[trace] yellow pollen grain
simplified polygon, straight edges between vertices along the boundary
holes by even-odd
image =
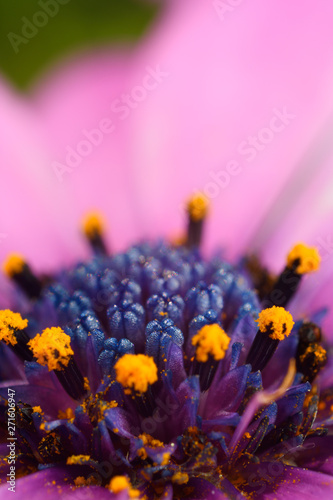
[[[302,243],[297,243],[290,252],[287,257],[287,265],[289,268],[293,267],[295,261],[299,261],[299,263],[295,270],[299,274],[304,274],[313,272],[317,270],[320,266],[321,258],[318,251],[316,247],[310,247]]]
[[[125,389],[125,394],[130,394],[133,390],[139,393],[145,393],[148,389],[149,386],[158,380],[158,370],[153,358],[142,354],[125,354],[115,364],[116,379]]]
[[[189,479],[189,477],[187,473],[177,472],[171,477],[172,482],[180,485],[188,483]]]
[[[0,311],[0,340],[4,341],[8,345],[14,346],[17,342],[15,334],[16,331],[22,330],[27,327],[28,323],[28,319],[23,319],[19,313],[15,313],[7,309]]]
[[[140,490],[132,489],[131,486],[129,479],[125,476],[118,475],[120,476],[114,476],[107,487],[111,492],[116,494],[119,493],[124,492],[122,491],[127,490],[129,498],[139,498],[140,494]]]
[[[258,324],[260,332],[269,332],[269,337],[275,340],[282,340],[289,335],[294,325],[294,322],[291,314],[282,307],[273,306],[273,307],[265,309],[259,313],[259,317],[256,321]]]
[[[48,366],[49,371],[54,370],[60,370],[68,365],[69,362],[74,353],[70,345],[70,336],[65,333],[60,327],[52,327],[44,330],[42,334],[38,334],[27,343],[32,351],[34,356],[39,364],[43,366]]]
[[[69,420],[75,417],[74,412],[72,408],[67,408],[65,411],[59,410],[58,415],[58,419],[65,419]]]
[[[20,254],[16,253],[13,253],[8,256],[3,265],[3,270],[7,276],[12,277],[15,275],[20,274],[26,264],[24,259]]]
[[[163,452],[163,458],[161,464],[162,465],[167,465],[169,462],[170,458],[170,454],[169,452],[165,452],[164,454]]]
[[[187,206],[187,210],[191,219],[196,222],[200,221],[200,220],[204,219],[207,214],[209,205],[207,197],[200,193],[195,193],[188,201]]]
[[[69,457],[68,456],[66,463],[68,465],[74,465],[78,464],[81,465],[90,460],[90,456],[88,455],[73,455]]]
[[[40,413],[41,415],[42,411],[42,410],[40,406],[33,406],[32,408],[33,412]]]
[[[148,455],[144,447],[140,447],[142,448],[138,449],[137,454],[142,460],[146,460],[148,457]]]
[[[300,361],[303,362],[305,361],[307,357],[311,354],[313,354],[315,359],[317,363],[323,363],[326,361],[327,357],[327,351],[320,345],[312,345],[310,344],[308,348],[305,350],[304,354],[300,356]]]
[[[154,438],[151,435],[144,433],[138,436],[142,441],[144,446],[147,446],[155,448],[164,446],[164,443],[159,440]]]
[[[98,480],[97,478],[93,476],[86,478],[82,476],[78,476],[78,477],[74,479],[74,483],[76,487],[81,487],[93,485],[97,485],[98,484]]]
[[[98,212],[91,212],[85,216],[82,222],[82,229],[84,233],[88,238],[92,238],[97,235],[101,235],[104,231],[104,229],[105,225],[103,216]]]
[[[223,329],[217,324],[213,324],[211,325],[206,325],[202,328],[201,328],[197,334],[193,336],[192,341],[192,345],[196,347],[196,357],[197,361],[202,362],[207,362],[210,355],[216,360],[220,360],[225,357],[225,353],[228,348],[230,341],[230,339]]]
[[[84,377],[84,387],[85,391],[89,392],[91,391],[89,381],[87,377]]]

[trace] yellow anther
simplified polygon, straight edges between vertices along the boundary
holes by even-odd
[[[208,199],[201,193],[196,193],[196,194],[192,196],[189,200],[187,204],[187,210],[189,214],[191,219],[196,222],[201,220],[204,219],[208,211],[208,205],[209,207]]]
[[[44,330],[42,334],[37,334],[33,339],[28,342],[28,345],[32,351],[38,363],[44,366],[48,366],[49,371],[54,370],[61,370],[62,368],[67,366],[71,358],[74,353],[70,345],[70,336],[65,333],[60,327],[52,327]]]
[[[3,265],[3,270],[7,276],[12,277],[15,275],[20,274],[26,264],[25,261],[21,255],[17,253],[13,253],[8,256]]]
[[[73,455],[69,457],[68,456],[66,463],[68,465],[84,464],[86,462],[90,460],[90,456],[88,455]]]
[[[92,212],[88,214],[84,218],[82,222],[82,228],[84,233],[89,239],[92,238],[97,235],[101,235],[104,231],[104,229],[105,225],[103,216],[100,213],[96,212]]]
[[[211,355],[215,360],[220,360],[225,357],[225,353],[228,348],[230,341],[230,339],[223,329],[217,324],[213,324],[211,325],[205,325],[197,334],[193,336],[192,341],[192,345],[196,346],[196,357],[197,361],[202,362],[206,362]]]
[[[299,262],[295,270],[299,274],[303,274],[313,272],[317,270],[320,266],[321,258],[317,249],[318,248],[306,246],[302,243],[299,243],[291,250],[287,257],[287,267],[292,268],[295,262]]]
[[[145,393],[148,389],[149,386],[158,380],[158,370],[153,358],[142,354],[126,354],[118,360],[115,365],[116,377],[117,381],[125,388],[125,393],[130,394],[132,389],[139,393]]]
[[[17,342],[15,334],[16,331],[25,329],[28,324],[28,320],[26,319],[23,320],[19,313],[15,313],[7,309],[0,311],[0,340],[4,341],[8,345],[14,346]]]
[[[257,321],[260,331],[269,333],[269,337],[276,340],[282,340],[289,335],[294,325],[294,322],[291,314],[282,307],[273,306],[264,310],[259,313],[259,317]]]
[[[140,494],[140,490],[132,489],[131,484],[129,480],[126,476],[122,476],[118,475],[120,476],[114,476],[111,480],[107,487],[111,492],[116,494],[121,492],[127,489],[128,495],[131,498],[139,498]]]

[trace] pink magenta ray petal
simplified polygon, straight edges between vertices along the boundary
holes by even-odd
[[[51,161],[44,167],[52,173],[54,181],[53,191],[54,201],[57,207],[57,218],[62,221],[64,233],[78,232],[78,225],[83,214],[93,208],[102,211],[109,222],[108,233],[109,243],[112,249],[118,249],[133,241],[138,234],[135,223],[136,209],[132,197],[133,184],[131,171],[124,160],[131,145],[127,136],[127,131],[130,126],[130,118],[122,123],[114,108],[128,87],[128,73],[132,60],[126,52],[113,53],[108,51],[101,51],[69,61],[35,89],[33,96],[38,116],[48,132]],[[65,168],[63,172],[61,165]]]
[[[136,165],[134,172],[137,187],[139,210],[137,214],[146,235],[155,232],[162,218],[165,231],[171,232],[181,227],[179,208],[186,196],[195,189],[202,188],[211,196],[213,204],[212,220],[207,232],[209,246],[218,242],[231,248],[228,253],[238,255],[262,221],[264,216],[312,140],[322,128],[332,107],[331,90],[333,58],[330,48],[333,36],[330,24],[333,6],[321,3],[319,8],[314,10],[311,1],[286,3],[257,0],[250,3],[244,2],[221,20],[211,2],[186,1],[174,8],[137,54],[137,68],[144,66],[159,67],[162,73],[160,83],[135,116],[129,162]],[[252,136],[264,138],[259,143],[260,151],[249,145]],[[133,72],[132,81],[137,81],[139,73],[138,69]]]
[[[6,82],[0,81],[0,105],[1,109],[0,122],[0,138],[2,158],[0,194],[0,208],[2,216],[0,230],[0,254],[1,263],[9,252],[21,252],[35,267],[47,269],[54,268],[60,261],[68,259],[65,243],[58,232],[59,227],[54,219],[55,209],[51,202],[54,182],[52,177],[43,169],[48,160],[48,154],[42,139],[41,128],[32,111],[26,102],[7,87]]]

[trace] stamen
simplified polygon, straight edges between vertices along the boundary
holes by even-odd
[[[310,322],[304,322],[300,328],[298,332],[299,342],[299,349],[301,348],[302,352],[299,353],[302,354],[306,348],[309,344],[314,342],[316,343],[321,341],[322,337],[322,333],[320,327],[314,323]]]
[[[38,363],[48,367],[49,371],[54,370],[60,382],[66,391],[73,399],[78,400],[85,396],[84,380],[74,360],[74,353],[70,345],[70,336],[65,333],[60,327],[52,327],[44,330],[42,334],[38,334],[31,340],[28,343]]]
[[[158,370],[153,358],[142,354],[124,354],[116,363],[114,367],[116,372],[116,379],[124,388],[124,392],[127,394],[132,394],[132,390],[140,395],[147,392],[149,387],[158,380]]]
[[[206,325],[202,328],[199,331],[192,339],[192,345],[196,347],[196,352],[191,371],[193,375],[199,375],[201,392],[207,390],[211,384],[217,368],[219,361],[224,358],[230,342],[230,339],[223,329],[217,324],[212,324],[210,325]]]
[[[297,371],[303,374],[302,382],[308,382],[312,383],[319,372],[326,364],[327,360],[327,352],[320,344],[316,343],[310,343],[303,354],[296,356],[296,361]]]
[[[9,255],[5,262],[4,261],[3,269],[7,276],[13,280],[24,292],[29,298],[34,299],[39,297],[41,293],[42,289],[42,284],[40,280],[33,273],[29,265],[25,261],[21,255],[14,253]]]
[[[274,307],[266,309],[259,314],[258,323],[259,329],[250,349],[246,362],[252,366],[252,371],[262,370],[267,364],[273,355],[279,344],[284,338],[290,334],[294,324],[291,314],[281,307],[272,306]]]
[[[208,211],[208,200],[202,193],[198,193],[193,196],[189,200],[187,205],[188,219],[187,247],[196,247],[200,245],[202,235],[203,225],[206,216]]]
[[[2,341],[9,345],[14,352],[23,360],[32,361],[32,354],[28,346],[29,338],[27,334],[24,330],[28,324],[28,319],[23,319],[19,313],[15,313],[7,309],[0,311],[0,341]]]
[[[314,247],[309,247],[303,244],[304,243],[299,243],[292,249],[288,255],[287,260],[287,265],[290,269],[294,269],[296,273],[300,274],[304,274],[313,272],[319,269],[321,259],[317,249]]]
[[[320,255],[315,247],[309,247],[300,242],[290,251],[287,257],[287,265],[277,280],[271,291],[265,298],[263,303],[265,307],[274,305],[282,307],[286,307],[286,306],[297,290],[304,274],[310,273],[315,271],[319,268],[320,262]]]
[[[105,224],[102,216],[97,212],[91,212],[84,218],[82,224],[82,228],[83,232],[87,238],[95,254],[107,255],[107,250],[103,236]]]

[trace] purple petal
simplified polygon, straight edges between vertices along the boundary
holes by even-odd
[[[241,469],[241,474],[247,481],[241,485],[242,491],[254,499],[277,500],[316,500],[319,498],[325,499],[333,498],[333,478],[325,474],[308,470],[302,468],[287,466],[280,462],[263,462],[259,464],[249,464]]]
[[[37,500],[57,500],[60,498],[78,500],[93,500],[97,497],[101,500],[127,500],[127,496],[112,496],[107,489],[96,486],[91,486],[83,488],[75,488],[73,481],[73,477],[69,470],[64,468],[51,467],[19,479],[16,482],[15,491],[20,499],[24,500],[28,500],[32,499]],[[0,498],[4,500],[13,498],[13,492],[8,490],[8,485],[3,485],[0,489]],[[79,472],[74,477],[78,476]]]
[[[222,411],[232,412],[237,410],[242,399],[246,386],[247,378],[250,372],[250,368],[249,365],[242,366],[231,371],[220,379],[221,364],[220,364],[216,373],[214,379],[205,399],[199,404],[203,408],[203,412],[202,416],[207,419],[211,419],[218,415]]]
[[[296,460],[299,466],[307,468],[333,476],[333,458],[332,454],[333,446],[333,436],[326,436],[324,437],[311,437],[306,440],[298,452],[296,449]]]

